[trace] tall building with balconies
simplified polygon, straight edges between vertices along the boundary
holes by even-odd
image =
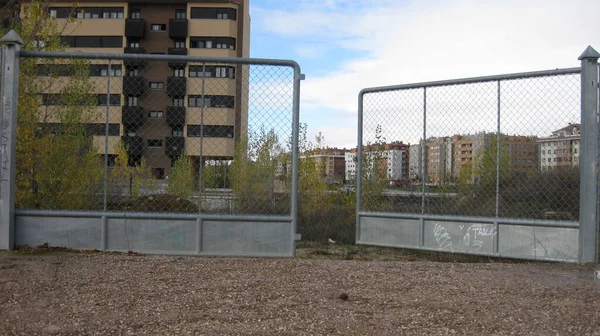
[[[204,160],[229,160],[233,158],[235,142],[247,133],[248,66],[215,63],[159,62],[139,60],[111,60],[90,60],[90,76],[98,94],[98,108],[91,121],[100,126],[105,122],[107,109],[109,116],[109,149],[110,163],[116,158],[118,141],[123,140],[130,162],[135,163],[145,158],[156,178],[164,178],[169,175],[175,160],[184,153],[199,164],[201,136],[203,144],[202,156]],[[250,26],[249,0],[192,0],[188,1],[132,0],[92,1],[80,0],[76,2],[48,2],[47,10],[61,28],[63,41],[68,47],[67,52],[154,54],[224,57],[249,57]],[[104,126],[98,128],[93,144],[104,154],[105,143]],[[52,104],[52,93],[43,92],[42,104]],[[44,65],[40,64],[40,75],[44,75]],[[111,78],[110,93],[106,92]]]

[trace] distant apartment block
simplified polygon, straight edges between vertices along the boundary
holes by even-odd
[[[342,183],[345,178],[345,160],[348,149],[330,148],[315,149],[310,155],[304,155],[299,158],[304,159],[310,158],[314,161],[316,169],[318,169],[320,176],[330,183]]]
[[[410,145],[409,176],[411,180],[421,180],[425,175],[426,183],[437,184],[445,180],[451,181],[458,176],[466,165],[472,165],[474,160],[482,150],[497,143],[497,135],[490,133],[479,133],[466,135],[456,135],[449,137],[439,137],[429,138],[426,142],[425,150],[423,154],[423,143]],[[536,171],[537,150],[536,137],[501,135],[500,142],[506,149],[513,171],[522,173]]]
[[[580,134],[580,124],[569,124],[568,126],[552,132],[551,136],[547,138],[541,138],[537,140],[539,155],[539,165],[542,171],[545,171],[557,168],[574,167],[579,165],[579,151],[581,135]]]
[[[365,167],[367,174],[372,174],[373,170],[373,166],[377,165],[378,169],[383,169],[387,171],[387,176],[391,185],[400,184],[406,182],[409,177],[409,154],[410,146],[401,142],[394,142],[381,145],[363,147],[363,154],[368,158],[364,164],[371,162],[371,167]],[[345,153],[345,160],[346,166],[345,175],[347,181],[354,180],[356,176],[357,149],[352,149],[352,151]],[[380,162],[373,162],[378,158]]]

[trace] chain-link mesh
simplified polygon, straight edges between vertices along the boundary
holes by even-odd
[[[578,73],[526,78],[466,82],[366,93],[363,98],[363,127],[362,211],[370,211],[469,216],[538,219],[578,220],[579,211],[580,77]]]
[[[24,209],[45,209],[244,214],[290,214],[291,150],[294,68],[285,66],[198,62],[124,60],[22,59],[21,79],[27,92],[20,92],[19,115],[17,206]]]

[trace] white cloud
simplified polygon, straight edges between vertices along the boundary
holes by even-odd
[[[334,70],[322,76],[312,76],[309,70],[305,68],[307,78],[302,85],[302,107],[317,124],[309,123],[309,128],[331,128],[332,134],[324,134],[333,142],[334,137],[345,138],[347,132],[334,130],[338,119],[324,115],[320,111],[341,111],[356,116],[358,91],[366,87],[506,73],[578,66],[577,58],[589,43],[600,49],[600,37],[596,30],[597,15],[600,11],[600,1],[527,1],[515,0],[507,1],[475,0],[439,1],[369,1],[353,2],[331,0],[324,8],[315,1],[302,1],[295,11],[257,9],[260,29],[288,38],[300,41],[305,38],[328,45],[334,44],[339,48],[340,58],[344,59],[344,49],[359,52],[361,56],[331,65]]]

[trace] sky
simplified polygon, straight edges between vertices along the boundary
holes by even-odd
[[[578,57],[589,44],[600,51],[600,31],[597,24],[600,11],[600,1],[591,0],[326,0],[250,0],[251,30],[251,58],[291,59],[299,63],[306,78],[301,85],[300,120],[308,125],[308,139],[314,142],[316,134],[320,132],[324,135],[323,146],[347,148],[356,147],[357,121],[357,96],[362,88],[508,73],[576,67],[580,66]]]

